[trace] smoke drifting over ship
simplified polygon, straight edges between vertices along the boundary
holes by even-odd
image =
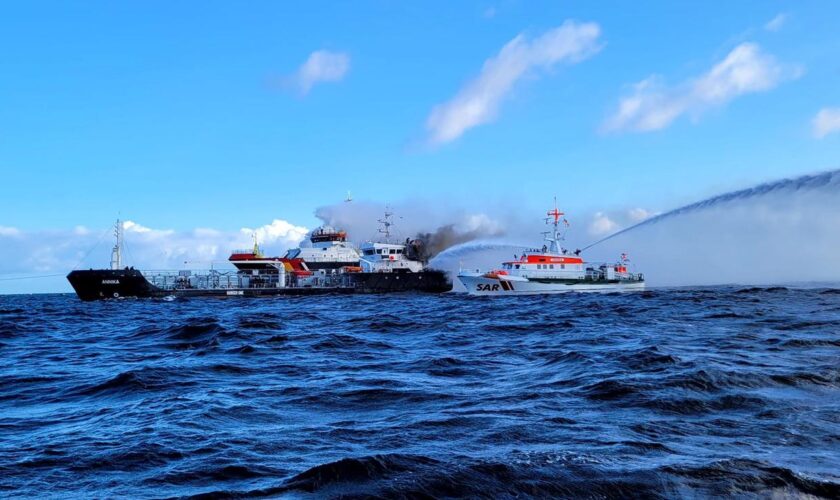
[[[482,238],[493,236],[504,236],[503,232],[499,231],[494,234],[487,234],[481,230],[477,230],[462,232],[456,229],[455,224],[449,224],[438,228],[433,232],[419,233],[416,238],[423,243],[423,260],[429,260],[433,258],[443,251],[453,246]]]
[[[394,224],[391,228],[390,241],[402,243],[409,242],[409,250],[417,260],[428,261],[446,249],[459,244],[484,238],[502,237],[506,233],[501,223],[485,214],[478,214],[461,211],[444,212],[424,208],[425,204],[419,203],[406,203],[387,208],[395,214]],[[387,206],[375,203],[355,201],[351,203],[335,204],[318,208],[314,214],[325,224],[346,230],[353,241],[385,239],[377,223],[382,218]]]

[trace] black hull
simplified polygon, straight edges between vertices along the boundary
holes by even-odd
[[[451,290],[452,284],[443,271],[431,270],[415,273],[349,273],[349,286],[312,287],[220,288],[180,288],[164,290],[151,284],[140,271],[132,269],[122,270],[86,270],[72,271],[67,278],[79,298],[84,301],[124,298],[150,298],[170,296],[181,297],[228,297],[232,296],[249,297],[288,295],[302,295],[368,293],[412,292],[442,293]]]
[[[67,278],[81,300],[87,301],[126,297],[159,297],[167,295],[166,291],[158,288],[149,283],[140,271],[132,269],[124,269],[120,270],[79,270],[69,273]]]
[[[355,273],[351,274],[353,282],[357,291],[363,293],[406,292],[444,293],[452,290],[452,283],[448,278],[445,272],[438,270],[426,270],[416,273],[401,272],[387,273]]]

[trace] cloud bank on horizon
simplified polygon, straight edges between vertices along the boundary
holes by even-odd
[[[186,231],[150,228],[129,220],[123,222],[124,238],[126,246],[125,263],[143,269],[168,269],[199,268],[204,269],[227,259],[231,251],[237,248],[251,248],[255,234],[260,244],[279,253],[298,245],[308,233],[309,229],[276,218],[270,223],[254,228],[243,228],[238,231],[223,231],[207,228],[198,228]],[[0,275],[21,275],[39,273],[64,273],[76,268],[107,268],[113,243],[112,228],[101,231],[93,231],[83,226],[77,226],[71,229],[44,231],[25,231],[11,227],[0,227]]]
[[[620,99],[617,111],[604,122],[602,129],[608,132],[630,131],[637,132],[648,132],[662,129],[670,125],[682,115],[688,115],[695,119],[711,108],[723,106],[739,96],[770,90],[786,80],[798,78],[801,74],[801,68],[783,66],[772,55],[766,54],[756,43],[742,43],[734,48],[723,60],[716,64],[706,73],[671,87],[665,85],[660,77],[653,75],[635,84],[631,95]]]
[[[523,77],[551,69],[561,62],[572,64],[585,60],[598,52],[603,45],[599,40],[601,29],[597,23],[579,23],[572,20],[567,22],[532,39],[523,34],[518,35],[502,47],[498,54],[484,61],[480,74],[463,86],[453,98],[434,107],[426,120],[427,140],[430,145],[440,145],[457,139],[470,129],[490,122],[496,117],[502,102]]]

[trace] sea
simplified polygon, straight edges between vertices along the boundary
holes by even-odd
[[[343,296],[103,301],[84,304],[73,295],[0,296],[0,497],[7,498],[368,498],[511,498],[584,497],[589,498],[840,497],[840,288],[726,287],[652,289],[641,293],[500,297],[406,294]]]

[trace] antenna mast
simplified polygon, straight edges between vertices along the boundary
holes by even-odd
[[[112,250],[111,263],[111,269],[114,270],[122,269],[122,259],[123,237],[123,226],[121,221],[118,218],[114,227],[114,234],[116,238],[116,243]]]
[[[383,219],[379,219],[378,222],[383,226],[377,230],[378,232],[384,234],[386,244],[390,239],[390,228],[393,224],[390,219],[394,214],[386,207]]]
[[[257,257],[262,257],[262,256],[258,243],[257,233],[255,232],[251,234],[254,242],[253,250],[253,254]]]
[[[565,213],[558,210],[557,205],[556,197],[554,197],[554,209],[547,212],[548,217],[545,219],[547,224],[553,224],[553,231],[551,231],[552,237],[550,238],[546,237],[545,239],[550,242],[550,251],[554,253],[560,253],[559,243],[557,243],[563,239],[558,230],[560,218]],[[553,222],[550,221],[553,217]],[[542,234],[548,234],[547,232]]]

